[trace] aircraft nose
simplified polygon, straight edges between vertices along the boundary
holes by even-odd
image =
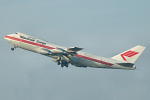
[[[11,36],[8,35],[4,36],[5,37],[3,38],[9,42],[10,42],[10,37]]]
[[[8,35],[4,36],[4,40],[5,38],[7,41],[8,36],[6,36]]]
[[[7,37],[7,35],[3,37],[6,39]]]
[[[4,36],[4,39],[8,41],[9,41],[8,36]]]

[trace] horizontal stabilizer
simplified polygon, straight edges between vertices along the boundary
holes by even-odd
[[[133,67],[135,65],[132,63],[116,63],[119,65],[126,67]]]

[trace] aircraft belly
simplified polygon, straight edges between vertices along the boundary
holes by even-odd
[[[17,47],[21,46],[21,43],[19,41],[11,40],[10,43],[15,46],[19,46]]]
[[[76,67],[76,65],[80,67],[83,67],[81,66],[86,67],[84,66],[91,67],[99,68],[103,68],[107,67],[107,66],[96,62],[84,59],[76,57],[72,57],[71,62],[71,64],[75,65]]]

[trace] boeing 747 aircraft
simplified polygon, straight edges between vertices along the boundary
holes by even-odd
[[[107,58],[101,57],[87,53],[79,51],[83,49],[83,48],[76,47],[72,47],[68,48],[56,45],[31,36],[21,33],[17,32],[14,34],[6,35],[4,38],[13,46],[11,49],[12,51],[16,48],[18,47],[23,49],[38,53],[52,58],[50,59],[55,62],[62,67],[66,66],[67,68],[69,64],[71,64],[78,67],[85,67],[102,68],[121,69],[127,69],[132,70],[136,69],[134,63],[144,50],[146,47],[138,45],[124,52],[113,57]]]

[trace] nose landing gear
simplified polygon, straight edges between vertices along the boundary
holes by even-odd
[[[15,50],[16,47],[17,49],[17,46],[13,45],[14,46],[10,49],[13,51]]]

